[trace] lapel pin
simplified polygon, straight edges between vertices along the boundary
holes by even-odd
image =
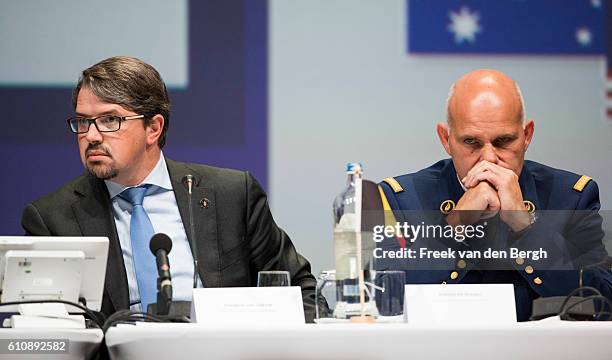
[[[443,201],[440,206],[440,211],[445,215],[449,213],[454,209],[455,205],[454,201],[450,199]]]
[[[209,208],[211,204],[209,199],[208,198],[204,198],[200,200],[200,206],[205,209]]]

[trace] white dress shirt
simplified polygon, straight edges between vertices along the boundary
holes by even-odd
[[[169,254],[169,258],[173,289],[173,300],[180,300],[191,301],[192,295],[194,269],[193,264],[193,257],[181,217],[164,157],[162,153],[155,167],[139,186],[145,184],[151,185],[147,190],[143,202],[143,206],[150,219],[155,232],[167,234],[172,240],[172,248]],[[120,243],[127,276],[129,290],[130,310],[142,311],[140,303],[140,299],[134,264],[132,256],[132,249],[130,235],[130,224],[132,209],[132,205],[127,201],[118,195],[128,187],[109,180],[105,180],[111,199],[113,216],[115,222]],[[202,286],[200,280],[197,285]]]

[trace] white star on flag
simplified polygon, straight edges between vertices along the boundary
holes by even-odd
[[[576,37],[576,41],[583,46],[589,46],[591,43],[592,39],[592,35],[589,29],[585,27],[580,27],[582,28],[577,29],[575,36]]]
[[[481,28],[478,22],[481,16],[476,12],[470,12],[470,9],[466,7],[462,7],[458,12],[452,11],[448,14],[451,21],[447,30],[453,33],[455,42],[459,44],[465,41],[472,43],[474,42],[477,33],[481,32]]]

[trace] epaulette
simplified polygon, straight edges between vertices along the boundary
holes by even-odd
[[[396,193],[403,192],[404,190],[397,180],[396,181],[393,177],[389,177],[382,180],[386,183],[391,187],[395,194]]]
[[[574,183],[573,189],[579,192],[582,192],[585,187],[588,183],[588,182],[592,180],[592,178],[588,176],[584,175],[582,176],[581,176],[575,184]]]
[[[391,208],[389,203],[383,190],[379,184],[378,188],[380,195],[383,207],[384,213],[384,221],[386,226],[394,227],[398,223]],[[406,239],[402,236],[401,232],[396,234],[396,239],[398,243],[401,248],[406,248]],[[393,178],[392,180],[397,183]]]

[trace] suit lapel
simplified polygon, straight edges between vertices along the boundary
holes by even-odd
[[[107,262],[105,289],[113,305],[116,310],[125,309],[129,308],[129,299],[127,279],[121,247],[119,241],[115,224],[112,215],[111,205],[108,192],[103,182],[88,175],[84,181],[80,183],[75,187],[75,191],[82,196],[81,200],[74,203],[72,208],[82,233],[85,236],[105,236],[109,238],[109,252]]]
[[[180,214],[191,247],[194,238],[196,242],[198,258],[198,273],[205,287],[221,287],[220,256],[217,235],[216,202],[214,189],[203,174],[191,168],[187,164],[176,162],[166,158],[167,165]],[[189,193],[183,182],[183,178],[189,174],[193,175],[195,184],[192,190],[193,222],[194,234],[190,226],[189,205]]]

